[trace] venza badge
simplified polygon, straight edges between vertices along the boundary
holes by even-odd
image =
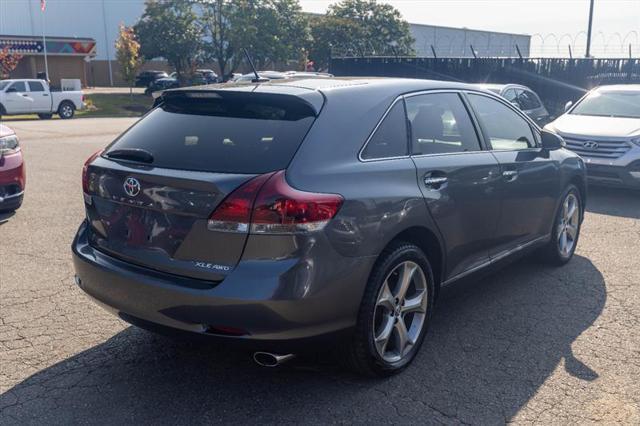
[[[132,177],[127,177],[125,180],[123,185],[125,193],[131,197],[134,197],[138,195],[141,189],[141,186],[138,180]]]

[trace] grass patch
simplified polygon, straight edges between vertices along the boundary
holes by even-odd
[[[131,96],[127,94],[93,94],[85,96],[86,109],[81,111],[77,111],[77,117],[134,117],[143,115],[153,104],[153,97],[141,94],[134,94]]]
[[[86,109],[76,111],[75,117],[79,118],[88,117],[139,117],[148,111],[151,107],[153,103],[153,97],[141,94],[133,94],[133,95],[118,93],[105,93],[103,94],[97,94],[85,95]],[[13,121],[38,119],[38,115],[33,114],[25,115],[3,116],[2,121],[9,120]],[[59,119],[58,115],[54,115],[52,119]]]

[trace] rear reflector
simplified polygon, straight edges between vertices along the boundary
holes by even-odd
[[[258,176],[231,193],[216,210],[209,219],[208,226],[210,230],[229,232],[250,232],[256,234],[286,234],[311,232],[322,229],[336,214],[343,203],[343,199],[340,195],[305,192],[292,188],[286,181],[284,170],[273,173]]]

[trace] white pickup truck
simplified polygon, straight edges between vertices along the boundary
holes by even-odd
[[[52,91],[46,81],[35,79],[10,79],[8,80],[0,80],[0,116],[9,115],[36,114],[41,118],[46,119],[51,118],[54,113],[58,114],[63,119],[71,119],[77,110],[85,108],[83,92],[76,90]]]

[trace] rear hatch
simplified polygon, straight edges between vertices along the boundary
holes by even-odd
[[[286,168],[314,121],[319,108],[300,96],[223,90],[205,91],[166,92],[157,107],[127,131],[85,166],[83,182],[87,215],[90,226],[89,241],[92,246],[110,255],[135,264],[161,271],[204,280],[219,281],[232,271],[242,254],[248,233],[213,231],[207,228],[208,220],[217,207],[230,193],[255,176]]]

